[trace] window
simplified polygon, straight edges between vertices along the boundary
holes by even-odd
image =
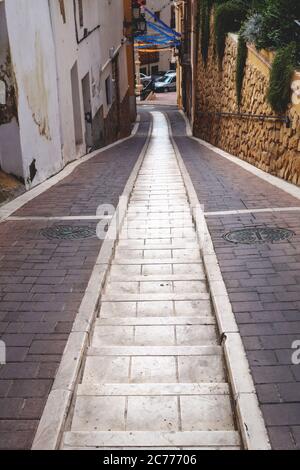
[[[158,65],[156,66],[152,66],[151,71],[152,74],[157,74],[159,71],[159,66]]]
[[[160,18],[161,12],[160,11],[157,11],[154,13],[156,17],[155,20],[156,22],[161,19]]]
[[[176,27],[176,18],[175,7],[173,4],[171,7],[171,21],[170,25],[172,29],[175,29]]]
[[[81,29],[84,25],[84,21],[83,6],[83,0],[78,0],[79,16],[79,22]]]

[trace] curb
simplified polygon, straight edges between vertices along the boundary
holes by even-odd
[[[191,138],[215,153],[219,156],[226,159],[242,168],[257,177],[263,180],[281,190],[296,198],[296,199],[300,199],[300,187],[293,184],[280,178],[270,174],[243,160],[238,157],[231,154],[201,139],[194,136],[193,135],[190,124],[186,116],[183,111],[179,111],[185,121],[186,125],[186,132],[187,136]]]
[[[229,375],[229,380],[233,393],[236,415],[244,446],[248,450],[271,450],[269,439],[260,408],[244,347],[239,332],[229,297],[222,275],[202,208],[192,182],[172,134],[170,121],[167,115],[166,116],[168,122],[170,139],[172,143],[191,205],[198,238],[201,248],[201,253],[209,285],[220,334],[223,339],[223,346],[227,368]]]
[[[140,116],[139,114],[130,136],[117,141],[105,147],[101,148],[70,163],[57,174],[51,177],[37,186],[21,195],[15,199],[0,207],[0,223],[4,221],[15,212],[20,209],[26,204],[34,199],[70,175],[77,167],[109,149],[126,141],[134,137],[137,133],[140,121]]]
[[[98,256],[89,282],[73,325],[72,331],[67,342],[53,386],[49,396],[34,439],[32,450],[58,450],[71,405],[86,350],[89,346],[91,331],[97,315],[101,297],[101,292],[105,283],[109,266],[113,257],[118,238],[118,232],[116,237],[114,233],[115,227],[121,227],[127,211],[128,201],[148,148],[152,132],[152,124],[151,122],[146,141],[122,194],[122,198],[126,198],[126,204],[119,203],[110,225],[109,229]]]

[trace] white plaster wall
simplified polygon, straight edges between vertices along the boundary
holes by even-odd
[[[10,0],[5,3],[12,59],[16,80],[18,84],[18,108],[21,142],[25,182],[27,183],[27,187],[34,186],[62,169],[63,164],[61,154],[60,123],[58,100],[55,52],[52,34],[48,0]],[[32,184],[29,181],[29,167],[34,159],[36,160],[37,174]]]
[[[64,0],[66,23],[64,23],[58,0],[50,0],[50,7],[56,52],[58,72],[59,99],[62,127],[61,131],[62,137],[63,158],[66,163],[82,156],[86,151],[85,143],[81,146],[76,147],[75,142],[71,81],[70,75],[73,65],[77,61],[78,67],[81,108],[81,115],[83,134],[85,129],[81,83],[86,74],[90,72],[91,104],[93,118],[103,104],[104,118],[109,110],[106,105],[105,90],[105,80],[112,72],[110,54],[110,48],[114,47],[116,51],[121,44],[123,36],[123,25],[124,17],[123,0],[83,0],[84,22],[84,27],[91,31],[100,26],[90,35],[84,39],[84,31],[79,25],[78,4],[76,0],[77,14],[76,16],[79,40],[83,40],[77,45],[74,15],[73,0]],[[122,45],[120,53],[120,71],[122,75],[121,84],[121,99],[125,94],[128,88],[127,65],[125,54],[122,50],[126,48]]]
[[[110,53],[111,48],[119,52],[119,63],[120,85],[120,99],[122,100],[127,92],[129,87],[128,80],[128,75],[126,53],[126,46],[122,42],[124,39],[124,7],[123,0],[101,0],[101,7],[100,11],[101,15],[101,23],[100,34],[101,48],[103,60],[101,87],[104,94],[105,92],[105,81],[112,72]],[[104,116],[106,116],[109,110],[106,104],[105,94],[102,102],[104,103]]]
[[[64,0],[66,19],[65,24],[61,14],[59,2],[55,0],[49,0],[56,55],[58,75],[59,103],[61,119],[62,150],[64,162],[67,163],[85,154],[86,150],[85,142],[80,146],[76,146],[73,113],[72,89],[71,80],[71,70],[77,60],[79,80],[79,91],[81,107],[81,118],[83,133],[84,134],[85,126],[81,82],[86,74],[90,72],[91,87],[96,91],[92,101],[93,116],[101,105],[102,100],[100,90],[100,68],[101,60],[100,37],[99,29],[79,44],[77,44],[74,13],[73,0]],[[99,24],[99,0],[84,0],[84,26],[91,30]],[[79,41],[83,36],[83,32],[80,28],[77,9],[77,17],[78,33]],[[94,83],[92,85],[92,75],[94,79]]]

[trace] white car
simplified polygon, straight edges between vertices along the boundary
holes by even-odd
[[[142,73],[140,73],[140,75],[141,83],[144,84],[151,81],[152,79],[152,77],[150,76],[148,76]]]
[[[170,70],[166,72],[165,76],[174,75],[176,75],[176,70]]]
[[[176,74],[173,73],[172,75],[166,75],[161,79],[158,81],[154,83],[154,91],[158,93],[160,93],[172,91],[176,91]]]

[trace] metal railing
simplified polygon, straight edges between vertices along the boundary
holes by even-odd
[[[199,116],[203,116],[207,115],[221,117],[232,117],[242,119],[253,119],[258,120],[262,122],[267,121],[281,122],[285,123],[286,127],[290,129],[291,121],[289,117],[290,116],[279,116],[269,115],[259,114],[241,113],[235,112],[237,113],[227,112],[199,112],[198,114]]]

